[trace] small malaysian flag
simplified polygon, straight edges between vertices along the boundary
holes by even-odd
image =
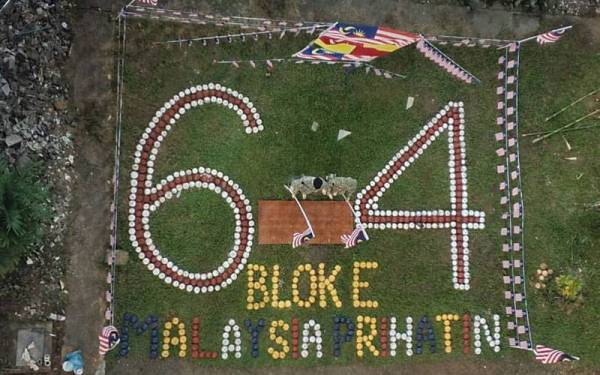
[[[549,43],[553,43],[559,40],[565,32],[565,28],[560,30],[554,30],[546,33],[540,34],[538,35],[536,39],[538,43],[538,44],[543,45]]]
[[[308,241],[314,238],[314,234],[312,230],[312,228],[308,227],[304,232],[300,233],[297,232],[293,234],[292,245],[293,248],[296,248],[302,245]]]
[[[345,248],[349,248],[353,247],[360,242],[370,240],[362,224],[359,224],[350,235],[345,234],[340,237],[345,244]]]
[[[474,76],[462,68],[450,58],[434,47],[431,43],[424,39],[420,39],[416,45],[417,50],[423,54],[427,58],[452,75],[459,79],[469,83],[473,83]]]
[[[536,359],[544,364],[552,364],[564,361],[569,361],[578,360],[579,358],[568,354],[559,350],[554,349],[541,345],[536,345],[535,353]]]
[[[103,356],[109,351],[113,349],[117,346],[120,341],[118,330],[113,326],[107,326],[102,329],[101,334],[98,336],[99,340],[99,354]]]

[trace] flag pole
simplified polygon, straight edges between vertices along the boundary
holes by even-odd
[[[356,218],[357,217],[356,212],[353,207],[350,203],[347,197],[342,192],[342,195],[349,208],[352,213],[354,218]],[[366,239],[369,240],[369,237],[365,230],[365,227],[360,220],[360,217],[359,220],[359,224],[358,224],[361,228],[361,230],[364,234]]]
[[[297,204],[306,223],[309,228],[315,237],[316,237],[316,235],[306,214],[304,210],[296,196],[291,189],[291,188],[286,185],[283,186],[291,193],[291,194],[293,198]]]
[[[570,25],[568,26],[567,26],[551,30],[550,32],[554,32],[565,31],[570,29],[574,26]],[[537,36],[542,34],[544,33],[541,33],[536,35],[517,41],[517,43],[522,43],[537,38]]]

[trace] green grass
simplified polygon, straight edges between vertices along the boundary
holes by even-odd
[[[130,25],[125,80],[122,175],[128,177],[134,147],[153,113],[174,94],[192,85],[215,81],[244,93],[253,101],[264,121],[265,131],[257,135],[246,136],[236,115],[217,106],[206,106],[187,113],[161,147],[156,167],[155,181],[177,170],[206,165],[224,172],[242,187],[256,211],[259,199],[289,199],[282,186],[294,176],[335,174],[355,177],[362,188],[377,172],[449,99],[465,101],[470,208],[487,212],[487,229],[470,231],[472,287],[468,293],[452,290],[448,231],[370,231],[371,240],[351,250],[320,245],[294,250],[289,246],[253,246],[250,262],[268,265],[280,264],[284,283],[281,298],[290,297],[290,273],[298,264],[326,262],[328,269],[337,263],[343,267],[336,283],[343,308],[245,311],[246,287],[245,276],[221,292],[204,295],[189,294],[162,283],[135,258],[118,272],[117,313],[131,312],[143,316],[152,313],[165,317],[175,313],[189,323],[194,315],[203,318],[203,347],[219,351],[222,327],[230,317],[242,324],[244,319],[318,319],[325,332],[323,360],[274,361],[265,353],[269,340],[263,332],[260,358],[249,357],[247,333],[243,333],[244,359],[215,362],[217,366],[253,366],[334,364],[356,362],[351,343],[339,359],[332,357],[331,318],[337,314],[355,317],[360,314],[421,317],[445,312],[502,313],[504,307],[499,229],[501,225],[495,147],[497,50],[445,48],[449,54],[468,67],[483,81],[482,85],[466,85],[450,78],[409,47],[378,63],[408,76],[407,80],[388,80],[357,72],[345,76],[339,66],[279,65],[269,78],[264,69],[239,69],[211,64],[212,59],[287,56],[307,43],[310,37],[201,48],[155,47],[151,41],[192,32],[188,27],[135,22]],[[559,270],[581,266],[586,276],[586,305],[569,317],[530,290],[534,339],[583,356],[585,363],[599,365],[600,352],[592,345],[600,333],[594,317],[599,315],[600,293],[592,286],[600,281],[593,251],[598,242],[598,217],[584,210],[582,204],[598,199],[597,139],[584,132],[568,135],[579,158],[577,162],[563,161],[564,147],[559,137],[537,146],[522,142],[527,224],[527,248],[529,273],[543,260]],[[196,272],[210,270],[223,259],[231,244],[234,217],[224,201],[209,191],[188,192],[164,205],[150,222],[155,242],[159,243],[164,254]],[[583,41],[566,38],[560,48],[553,46],[543,49],[528,44],[522,56],[522,132],[539,130],[542,118],[578,94],[600,85],[600,78],[588,73],[600,65],[599,57],[577,50]],[[379,207],[394,209],[449,209],[446,138],[441,137],[386,194]],[[380,301],[377,310],[354,309],[351,305],[351,267],[354,260],[375,260],[380,269],[366,273],[372,286],[364,295]],[[131,357],[147,356],[147,340],[133,337]],[[132,251],[126,232],[126,222],[120,221],[119,247]],[[484,359],[519,358],[522,353],[505,349],[498,355],[484,355]],[[437,361],[449,357],[445,354],[425,354],[410,361]],[[408,360],[402,353],[396,359],[364,358],[367,363],[384,363]],[[455,330],[455,352],[449,356],[460,361],[459,331]],[[340,127],[353,133],[341,142],[335,140]],[[416,97],[414,108],[404,109],[407,95]],[[125,210],[127,192],[122,189],[120,207]],[[321,125],[317,133],[309,130],[313,120]],[[443,351],[438,338],[438,352]]]

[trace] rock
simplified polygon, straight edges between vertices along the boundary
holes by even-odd
[[[10,86],[8,83],[5,83],[1,88],[2,91],[5,96],[8,97],[11,91]]]
[[[23,140],[21,136],[17,134],[12,134],[5,138],[5,143],[7,147],[12,147],[20,144]]]
[[[15,56],[10,55],[9,57],[5,59],[8,65],[8,70],[11,70],[9,71],[14,72],[16,67],[16,60]]]
[[[61,99],[54,101],[54,108],[58,111],[63,111],[66,109],[67,105],[66,101],[62,99]]]
[[[314,132],[316,132],[317,131],[319,127],[319,123],[315,121],[314,120],[311,126],[311,130]]]
[[[16,164],[18,168],[25,168],[30,165],[32,161],[30,157],[25,154],[24,154],[19,157],[18,158]]]
[[[127,264],[129,259],[129,253],[125,251],[121,250],[116,250],[115,255],[115,264],[118,266],[122,266]],[[107,262],[109,265],[111,261],[110,256],[111,258],[110,251],[107,256]]]

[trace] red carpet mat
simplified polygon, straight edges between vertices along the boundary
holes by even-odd
[[[258,225],[258,236],[259,244],[291,244],[293,232],[303,232],[307,227],[303,217],[295,201],[261,200],[259,204]],[[310,221],[316,236],[309,244],[343,244],[339,237],[343,234],[350,234],[354,228],[352,213],[347,203],[343,201],[300,201]]]

